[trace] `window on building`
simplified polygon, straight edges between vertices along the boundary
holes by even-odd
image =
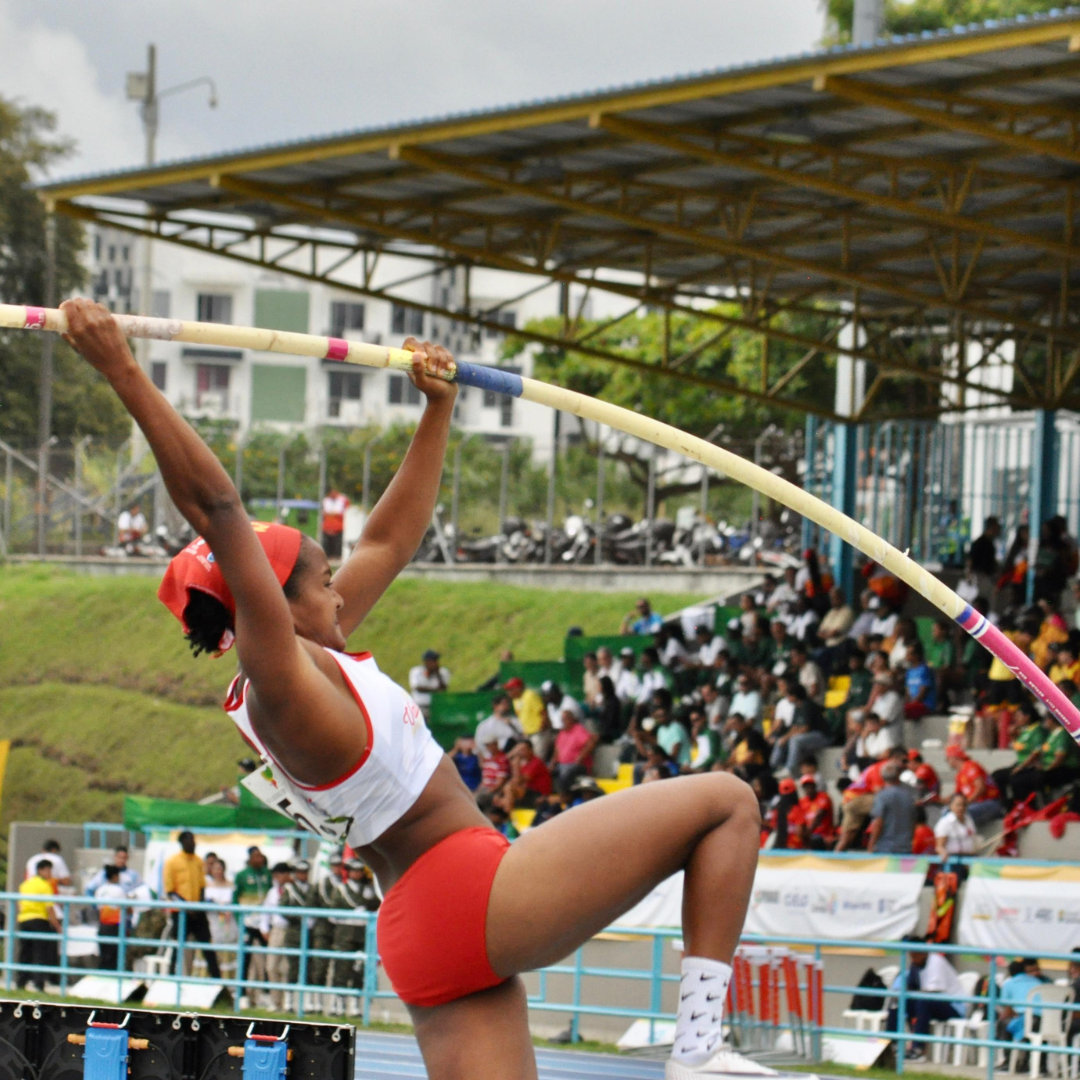
[[[171,295],[169,290],[154,290],[152,294],[152,313],[154,317],[161,318],[169,318],[171,313]]]
[[[196,406],[201,407],[208,405],[222,405],[229,389],[231,368],[227,365],[211,364],[198,364],[196,368]]]
[[[363,331],[365,321],[365,307],[363,303],[339,301],[332,301],[330,308],[330,319],[331,325],[330,336],[341,338],[346,336],[349,331]]]
[[[101,234],[95,234],[93,248],[95,261],[100,261],[102,250]]]
[[[504,395],[500,404],[500,427],[509,428],[513,426],[513,408],[514,398],[508,395]]]
[[[227,324],[232,322],[233,297],[229,294],[209,293],[200,293],[197,295],[196,314],[197,320],[202,322],[223,323]]]
[[[167,363],[160,361],[155,361],[151,363],[151,378],[154,386],[160,391],[165,392],[166,388],[167,374]]]
[[[397,404],[418,405],[421,400],[421,395],[419,390],[407,376],[395,374],[389,377],[388,398],[388,404]]]
[[[328,415],[334,419],[341,416],[341,405],[343,401],[359,401],[361,397],[361,376],[359,372],[353,371],[329,371],[328,376],[329,383],[328,404]]]
[[[516,313],[513,311],[501,310],[487,313],[487,317],[491,320],[501,324],[512,331],[516,326]],[[501,337],[503,332],[489,326],[485,330],[485,336],[489,339],[497,338]]]
[[[309,318],[310,296],[306,290],[268,289],[258,289],[255,293],[254,301],[255,323],[257,327],[290,332],[309,333]]]
[[[424,333],[424,313],[419,310],[395,303],[392,306],[391,321],[393,333],[422,337]]]
[[[124,263],[130,261],[130,251],[129,246],[123,245],[121,249],[121,259]]]
[[[114,262],[116,258],[116,245],[109,245],[108,250],[108,262]]]

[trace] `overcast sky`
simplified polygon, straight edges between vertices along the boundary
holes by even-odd
[[[163,101],[158,160],[197,155],[383,123],[488,107],[786,55],[815,47],[823,29],[819,0],[533,0],[233,0],[115,0],[107,4],[75,0],[0,0],[0,96],[45,106],[58,113],[61,131],[77,139],[80,153],[56,171],[61,176],[139,165],[144,152],[137,106],[124,100],[124,73],[144,68],[147,42],[157,47],[160,89],[206,74],[216,79],[221,104],[211,111],[202,88]]]

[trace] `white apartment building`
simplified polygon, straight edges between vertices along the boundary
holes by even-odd
[[[405,375],[311,358],[152,340],[149,346],[149,370],[156,385],[185,416],[234,421],[242,434],[253,426],[292,430],[416,421],[422,409],[421,396]],[[461,359],[498,366],[501,335],[384,300],[367,298],[279,273],[157,241],[153,249],[153,313],[162,317],[257,326],[398,345],[408,335],[445,345]],[[552,448],[553,413],[545,407],[472,388],[462,388],[454,418],[462,430],[495,440],[528,438],[538,459],[548,459]],[[137,293],[144,241],[124,231],[98,228],[90,234],[89,269],[93,295],[118,311],[138,311]],[[558,312],[559,288],[552,285],[505,306],[498,305],[527,291],[536,281],[499,271],[473,269],[469,287],[474,308],[497,309],[492,317],[510,327]],[[452,310],[463,302],[463,272],[444,268],[429,277],[401,285],[395,292],[406,298]],[[420,274],[435,264],[383,254],[370,287],[376,288]],[[514,361],[522,375],[532,374],[529,351]]]

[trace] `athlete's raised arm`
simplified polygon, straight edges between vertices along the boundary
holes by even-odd
[[[437,500],[457,386],[436,376],[451,367],[453,357],[446,349],[409,338],[402,345],[415,353],[411,379],[427,399],[425,410],[401,466],[371,513],[359,541],[351,555],[335,575],[332,583],[345,602],[338,619],[341,630],[346,637],[355,629],[398,574],[411,560],[427,532]]]
[[[276,692],[284,696],[295,690],[295,677],[315,676],[315,671],[298,643],[289,604],[254,532],[237,490],[217,458],[151,382],[135,360],[118,325],[105,307],[80,298],[62,304],[69,326],[68,342],[105,376],[148,439],[170,496],[183,516],[208,543],[236,603],[236,638],[241,663],[265,703]]]

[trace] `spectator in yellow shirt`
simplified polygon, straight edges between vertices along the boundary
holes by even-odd
[[[544,701],[538,692],[526,686],[521,677],[513,677],[502,686],[512,699],[513,706],[524,735],[532,741],[536,750],[536,741],[533,737],[550,728],[550,720]]]
[[[191,902],[203,901],[206,878],[202,859],[195,854],[195,837],[190,831],[183,831],[178,839],[182,849],[167,860],[164,867],[163,885],[167,898]],[[185,938],[205,943],[212,941],[206,911],[187,911],[185,915]],[[213,950],[204,948],[202,952],[206,962],[208,975],[215,979],[220,978],[220,970],[216,954]],[[178,936],[180,913],[175,911],[171,913],[167,936],[174,939]],[[185,951],[185,971],[193,957],[193,951]],[[172,970],[175,971],[175,953]]]
[[[1052,645],[1050,649],[1053,660],[1049,670],[1049,677],[1056,685],[1068,680],[1080,686],[1080,662],[1077,658],[1076,651],[1071,642],[1064,642],[1057,645],[1056,649]]]
[[[60,922],[54,907],[55,884],[52,879],[52,862],[47,858],[38,859],[35,875],[20,883],[19,892],[28,899],[20,900],[18,907],[19,965],[38,967],[58,967],[58,950],[55,936],[60,930]],[[38,989],[44,982],[44,973],[40,971],[20,969],[17,975],[17,985],[22,988]],[[23,934],[50,934],[49,938],[23,938]]]

